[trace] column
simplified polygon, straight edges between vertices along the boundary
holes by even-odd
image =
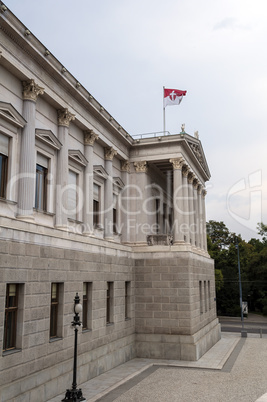
[[[207,250],[207,244],[206,227],[206,216],[205,201],[205,197],[208,191],[204,190],[202,192],[202,205],[203,223],[203,248],[206,252]]]
[[[44,94],[44,88],[39,87],[32,79],[27,81],[22,81],[23,89],[23,117],[27,122],[24,127],[22,132],[21,141],[20,164],[19,193],[18,191],[18,218],[24,218],[33,220],[33,210],[35,194],[36,167],[35,154],[35,127],[36,107],[36,103],[38,96]]]
[[[105,168],[108,174],[108,176],[105,182],[104,197],[104,209],[105,207],[104,216],[104,221],[105,239],[113,239],[113,162],[112,164],[113,158],[117,153],[117,152],[113,147],[105,149]]]
[[[58,110],[58,138],[62,145],[62,147],[58,153],[57,160],[56,190],[56,226],[59,228],[67,228],[68,224],[67,217],[68,219],[68,134],[70,121],[75,119],[74,115],[69,112],[68,109]]]
[[[193,182],[193,194],[194,200],[193,198],[194,208],[194,225],[193,229],[195,234],[195,241],[194,246],[199,247],[200,232],[199,231],[199,223],[198,196],[197,192],[199,183],[197,179],[196,178]]]
[[[188,190],[189,210],[189,229],[190,243],[193,245],[195,245],[195,241],[194,224],[194,204],[193,199],[194,201],[193,186],[194,176],[192,172],[190,172],[188,176]]]
[[[129,233],[130,229],[128,224],[130,215],[129,214],[129,207],[130,209],[129,200],[129,182],[130,166],[130,162],[127,160],[121,162],[122,180],[124,182],[125,186],[122,190],[121,195],[121,201],[120,205],[121,211],[121,224],[122,242],[126,243],[130,241],[129,237]]]
[[[184,166],[182,170],[183,194],[183,207],[184,223],[184,227],[182,228],[182,232],[184,237],[184,241],[188,243],[190,243],[190,239],[189,226],[190,225],[189,218],[189,201],[188,182],[189,168],[188,166]]]
[[[147,244],[147,235],[151,234],[148,221],[148,216],[146,212],[147,206],[146,202],[148,198],[147,195],[147,169],[148,169],[146,161],[140,161],[138,162],[134,162],[134,165],[136,173],[136,179],[135,181],[136,185],[135,190],[135,194],[133,194],[133,198],[136,198],[135,213],[134,217],[135,221],[135,225],[131,222],[131,227],[133,227],[133,231],[131,231],[132,236],[131,240],[134,242],[143,243]]]
[[[173,202],[174,224],[174,232],[173,234],[174,238],[174,242],[179,242],[184,241],[184,236],[183,229],[184,225],[183,200],[184,196],[183,193],[182,172],[182,168],[184,164],[184,158],[178,158],[176,159],[169,159],[170,163],[172,163],[173,167]]]
[[[198,188],[197,192],[198,196],[198,206],[199,224],[199,246],[202,250],[203,248],[204,241],[203,236],[203,222],[202,205],[202,185],[199,185]]]
[[[85,169],[84,182],[84,214],[83,218],[84,228],[84,234],[88,235],[93,233],[93,149],[94,143],[99,137],[93,130],[89,130],[84,132],[84,150],[85,156],[88,162]]]

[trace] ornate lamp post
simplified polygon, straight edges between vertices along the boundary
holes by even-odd
[[[241,334],[242,337],[247,337],[247,332],[244,328],[244,324],[243,309],[242,291],[241,275],[240,264],[239,250],[239,246],[237,242],[236,245],[236,246],[238,258],[238,265],[239,283],[239,289],[240,301],[241,317],[241,321],[242,325]]]
[[[64,402],[68,401],[71,402],[77,402],[83,401],[87,400],[83,397],[81,389],[77,389],[77,384],[76,380],[77,372],[77,343],[78,331],[79,325],[80,327],[82,323],[80,320],[79,313],[83,312],[82,311],[82,306],[80,303],[80,299],[78,294],[77,292],[74,301],[74,312],[75,314],[72,322],[72,326],[74,329],[75,334],[74,345],[74,352],[73,373],[73,378],[72,389],[67,389],[66,391],[65,398],[61,401]]]

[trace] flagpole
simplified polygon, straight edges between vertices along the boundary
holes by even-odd
[[[163,135],[165,135],[166,126],[165,123],[165,114],[164,99],[164,91],[165,87],[163,85]]]

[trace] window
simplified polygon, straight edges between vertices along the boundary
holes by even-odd
[[[7,178],[8,159],[8,155],[9,141],[8,137],[1,134],[0,135],[0,197],[2,198],[6,198]]]
[[[118,225],[117,207],[118,198],[119,197],[115,194],[113,194],[113,233],[118,233],[117,225]]]
[[[106,301],[106,322],[107,324],[111,324],[113,320],[113,282],[107,282],[107,286]]]
[[[209,311],[211,308],[211,297],[210,284],[210,280],[208,280],[208,299]]]
[[[51,286],[51,303],[50,322],[50,338],[54,338],[58,336],[58,330],[57,332],[58,324],[58,316],[59,296],[59,284],[57,283],[52,283]]]
[[[91,328],[92,310],[92,282],[84,282],[83,285],[83,308],[82,315],[83,313],[82,320],[83,330],[87,330]]]
[[[199,281],[199,289],[200,305],[200,314],[203,314],[203,307],[202,292],[202,281]]]
[[[207,312],[207,290],[206,281],[204,281],[204,296],[205,308],[205,312]]]
[[[16,342],[17,322],[18,306],[18,302],[19,284],[7,284],[6,296],[5,313],[4,334],[3,351],[5,351],[16,348]]]
[[[94,227],[96,227],[100,225],[100,196],[101,190],[100,186],[94,183],[93,192],[93,223]]]
[[[125,318],[126,320],[130,318],[130,290],[131,282],[127,281],[125,283]]]
[[[48,169],[45,167],[38,164],[36,166],[36,181],[35,202],[35,208],[39,210],[46,211],[47,211],[47,177]]]
[[[69,183],[68,196],[68,216],[76,221],[77,217],[77,206],[78,202],[77,191],[77,180],[78,176],[74,171],[70,170],[69,170],[69,180],[68,185]]]

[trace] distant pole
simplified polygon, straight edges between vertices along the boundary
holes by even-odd
[[[164,98],[164,91],[165,87],[163,85],[163,135],[165,135],[166,126],[165,123],[165,113]]]
[[[236,246],[238,257],[238,266],[239,282],[239,286],[240,304],[241,314],[242,330],[244,330],[244,325],[243,310],[242,293],[241,273],[240,266],[239,246],[238,244],[237,242]]]

